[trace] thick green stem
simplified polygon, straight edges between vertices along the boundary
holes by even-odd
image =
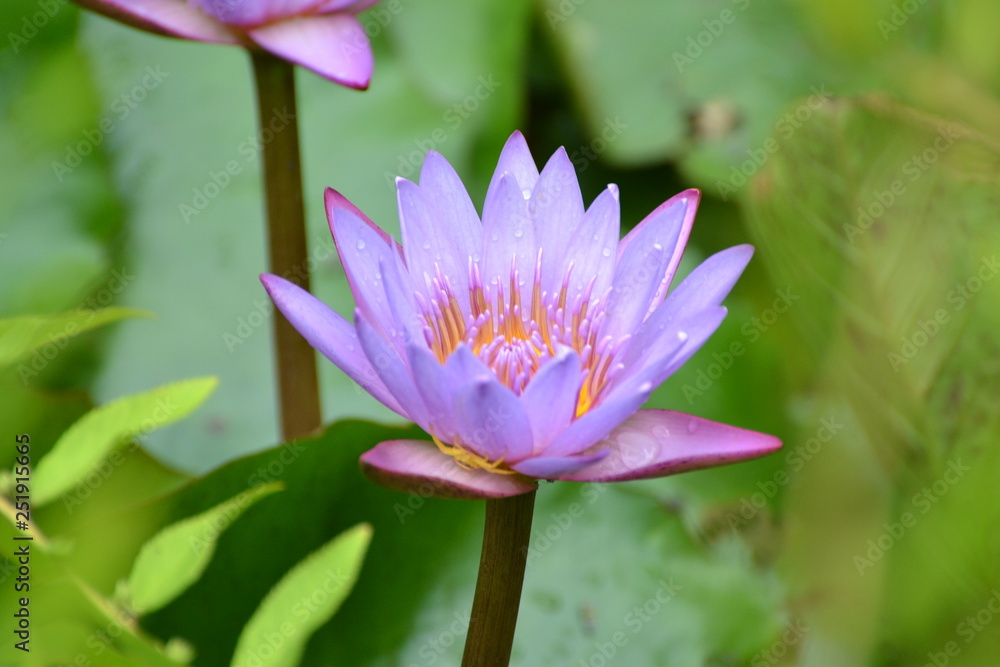
[[[535,495],[533,491],[526,494],[487,501],[483,546],[474,600],[463,658],[462,667],[504,667],[509,663],[521,594],[529,543]]]
[[[251,51],[257,91],[258,114],[263,160],[263,179],[265,192],[270,272],[283,277],[308,290],[309,283],[294,75],[294,66],[263,51]],[[273,320],[282,436],[286,441],[319,429],[321,420],[315,353],[312,348],[279,312],[275,311]]]

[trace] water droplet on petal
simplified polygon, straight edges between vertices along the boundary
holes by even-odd
[[[514,235],[516,238],[520,238],[524,236],[524,232],[523,230],[519,228],[514,231]]]
[[[606,247],[602,250],[602,255],[607,258],[611,256],[611,249]]]
[[[429,250],[431,246],[430,245],[429,241],[425,241],[422,246],[423,249],[425,250]]]
[[[680,331],[677,335],[678,339],[682,342],[684,342],[688,339],[688,335],[685,331]]]
[[[491,240],[495,242],[499,240],[499,237],[497,233],[495,232],[491,234]]]
[[[477,253],[476,253],[472,255],[472,260],[475,264],[476,263],[480,262],[481,256]]]
[[[691,434],[695,433],[699,429],[700,423],[695,420],[691,420],[688,422],[687,429],[688,433]]]
[[[363,250],[365,247],[365,241],[361,239],[360,238],[357,242],[356,246],[358,250]]]
[[[531,189],[530,188],[526,188],[522,190],[522,194],[525,200],[529,199],[532,193]]]

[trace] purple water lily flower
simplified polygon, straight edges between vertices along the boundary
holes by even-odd
[[[339,84],[363,90],[368,87],[373,67],[371,48],[363,27],[354,15],[373,5],[378,0],[73,0],[78,4],[137,28],[164,35],[200,41],[237,45],[263,49],[287,60],[303,66]]]
[[[695,215],[700,193],[689,189],[665,202],[619,241],[619,193],[611,184],[585,211],[576,175],[565,150],[560,148],[539,173],[521,133],[514,133],[501,154],[480,218],[456,172],[439,153],[427,153],[418,184],[397,178],[402,247],[337,192],[328,189],[325,200],[332,232],[357,305],[353,325],[304,290],[277,276],[263,274],[262,281],[277,306],[305,338],[383,404],[422,427],[434,440],[395,440],[381,443],[360,457],[364,473],[386,487],[441,497],[493,498],[533,491],[538,479],[611,482],[653,477],[765,455],[781,446],[777,438],[668,410],[639,410],[655,388],[681,366],[719,326],[727,310],[720,305],[749,261],[753,249],[745,244],[712,255],[668,294]]]

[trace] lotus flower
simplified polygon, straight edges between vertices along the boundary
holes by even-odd
[[[296,329],[317,349],[387,407],[422,427],[433,440],[394,440],[381,443],[361,456],[362,470],[375,481],[393,489],[443,497],[494,498],[530,492],[540,479],[608,482],[653,477],[760,456],[781,447],[777,438],[668,410],[639,410],[655,388],[681,366],[719,326],[727,311],[720,305],[749,261],[754,249],[743,244],[712,255],[668,294],[694,219],[700,193],[688,189],[665,202],[619,241],[619,192],[610,184],[585,211],[575,172],[565,150],[560,148],[539,173],[521,133],[514,133],[504,148],[487,193],[481,220],[456,172],[440,154],[428,151],[418,184],[397,178],[402,247],[335,190],[326,191],[326,207],[333,235],[356,302],[353,325],[301,288],[273,274],[260,277],[271,298]]]
[[[378,0],[74,0],[78,4],[137,28],[164,35],[200,41],[238,45],[266,50],[284,59],[303,66],[335,82],[351,88],[367,89],[372,72],[373,62],[370,44],[362,26],[354,15],[373,5]]]

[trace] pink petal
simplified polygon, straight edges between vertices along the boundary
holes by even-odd
[[[343,14],[331,14],[318,16],[296,17],[250,29],[248,34],[257,44],[276,55],[301,65],[339,84],[361,90],[367,89],[373,69],[373,59],[370,44],[361,24],[354,16]]]
[[[192,4],[199,7],[207,14],[226,24],[244,27],[252,27],[302,14],[313,12],[317,6],[321,4],[322,0],[192,0]]]
[[[359,353],[361,349],[354,327],[342,317],[308,292],[287,280],[274,275],[264,274],[260,278],[265,288],[276,305],[292,325],[306,340],[369,393],[392,410],[406,418],[410,417],[388,390],[365,356]]]
[[[74,0],[80,5],[131,26],[159,34],[200,41],[229,44],[242,44],[239,32],[231,29],[184,0]]]
[[[481,470],[468,470],[459,466],[452,457],[441,453],[431,442],[414,440],[395,440],[381,443],[361,456],[360,462],[362,471],[373,481],[392,490],[428,497],[463,499],[497,498],[518,495],[533,491],[537,488],[535,483],[519,476],[492,473]]]
[[[386,299],[381,266],[394,264],[392,245],[375,225],[357,213],[357,209],[338,206],[337,197],[331,195],[333,191],[327,190],[327,212],[336,247],[357,306],[373,326],[382,333],[395,320]]]
[[[606,458],[584,469],[561,476],[562,480],[602,482],[613,482],[656,477],[759,457],[781,448],[781,442],[773,436],[747,430],[676,412],[664,410],[642,410],[620,426],[596,447],[611,450]]]

